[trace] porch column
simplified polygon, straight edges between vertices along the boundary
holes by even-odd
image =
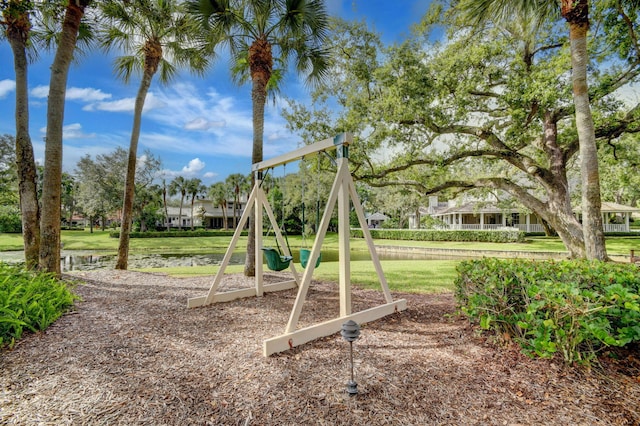
[[[484,214],[482,211],[480,214],[480,229],[483,230],[484,228]]]
[[[530,229],[530,215],[528,212],[526,215],[526,232],[531,232]]]
[[[625,214],[625,232],[630,232],[630,214],[631,213],[627,212]]]
[[[501,213],[501,217],[502,221],[501,222],[503,227],[506,227],[506,215],[503,211],[503,213]]]
[[[455,229],[462,229],[462,213],[458,213],[458,227]]]

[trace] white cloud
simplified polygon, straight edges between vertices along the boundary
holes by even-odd
[[[245,134],[252,131],[252,123],[251,110],[241,105],[232,97],[222,96],[211,88],[205,94],[192,84],[180,83],[155,93],[160,100],[171,107],[169,108],[155,110],[147,117],[165,126],[174,128],[181,131],[185,130],[202,132],[203,131],[212,133],[219,138],[225,138],[230,134]],[[247,102],[250,106],[250,100],[247,95]]]
[[[92,88],[85,88],[71,87],[67,88],[65,97],[67,100],[71,100],[85,102],[91,102],[102,101],[106,99],[110,99],[113,95],[101,91],[103,90]],[[49,85],[40,85],[35,87],[30,91],[31,95],[37,98],[47,98],[49,94]]]
[[[80,88],[72,87],[67,90],[66,95],[66,99],[71,100],[78,100],[88,102],[102,101],[106,99],[110,99],[113,95],[102,92],[100,89],[86,88]]]
[[[49,90],[49,86],[47,85],[45,86],[41,85],[35,87],[30,91],[31,95],[37,98],[47,98],[48,96]]]
[[[117,100],[104,102],[98,102],[86,105],[82,110],[89,111],[97,111],[95,110],[113,112],[133,112],[135,105],[135,98],[131,97],[132,98],[125,98]],[[146,97],[143,109],[143,113],[158,108],[163,108],[167,106],[167,103],[157,97],[151,92],[149,92]]]
[[[182,168],[182,172],[188,175],[192,175],[197,173],[204,169],[205,165],[206,164],[199,159],[200,158],[196,158],[189,161],[188,165]]]
[[[271,133],[267,136],[266,140],[269,142],[273,142],[282,139],[283,137],[282,133],[278,131]]]
[[[208,130],[215,127],[223,127],[227,124],[224,120],[218,121],[209,121],[202,117],[198,117],[191,121],[186,123],[184,126],[184,130]]]
[[[640,103],[640,83],[635,83],[626,85],[613,92],[613,96],[618,99],[622,101],[626,106],[630,108]]]
[[[16,84],[14,80],[6,79],[0,81],[0,99],[2,99],[6,97],[9,93],[15,90]]]
[[[193,158],[195,159],[190,160],[187,165],[183,167],[180,171],[165,169],[159,172],[158,175],[160,177],[169,178],[173,178],[179,176],[187,177],[188,178],[193,177],[197,177],[204,169],[206,165],[203,161],[198,158]],[[211,172],[207,172],[201,175],[204,178],[211,178],[216,176],[217,174]]]
[[[95,138],[97,134],[93,133],[83,133],[82,129],[82,125],[79,123],[74,123],[64,126],[63,127],[63,139],[78,139]],[[42,134],[46,134],[47,127],[43,127],[39,130]]]

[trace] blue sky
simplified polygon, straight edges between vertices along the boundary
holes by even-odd
[[[138,151],[139,156],[147,148],[161,159],[164,173],[168,181],[179,175],[189,178],[198,177],[207,185],[224,179],[230,173],[250,173],[252,131],[250,85],[237,87],[230,82],[227,70],[229,63],[223,60],[216,63],[203,79],[183,73],[168,86],[161,86],[154,80],[147,97]],[[116,79],[112,71],[112,56],[97,52],[86,56],[70,70],[65,111],[63,164],[65,171],[72,173],[78,160],[87,153],[94,157],[99,154],[112,152],[118,147],[128,149],[132,123],[133,105],[139,81],[135,78],[127,85]],[[385,42],[401,41],[410,31],[410,26],[418,22],[428,8],[429,1],[423,0],[327,0],[329,14],[349,20],[365,21],[382,36]],[[44,135],[46,123],[46,103],[50,73],[51,56],[42,54],[38,62],[30,65],[29,76],[30,98],[30,131],[37,161],[42,162],[44,158]],[[12,53],[7,42],[1,42],[0,50],[0,134],[15,134],[14,110],[15,90]],[[281,115],[281,106],[269,102],[265,115],[264,159],[278,155],[296,148],[300,142],[299,138],[288,131]],[[300,79],[293,75],[288,75],[282,90],[283,95],[301,100],[310,98]]]

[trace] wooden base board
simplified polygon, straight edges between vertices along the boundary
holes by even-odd
[[[267,357],[275,353],[282,352],[303,344],[318,338],[331,335],[341,330],[342,324],[349,320],[352,320],[360,324],[370,322],[396,312],[403,311],[407,309],[407,303],[405,299],[399,299],[399,300],[345,316],[307,327],[279,336],[268,339],[263,342],[263,355]]]
[[[242,298],[253,297],[257,296],[256,288],[253,287],[244,289],[234,290],[226,292],[216,293],[211,301],[207,304],[207,296],[202,296],[188,299],[187,307],[190,308],[198,307],[208,305],[213,303],[226,302]],[[291,280],[270,284],[266,284],[262,287],[264,292],[274,292],[292,289],[297,287],[297,284],[295,280]]]

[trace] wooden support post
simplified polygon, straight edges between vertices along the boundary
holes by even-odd
[[[355,212],[356,212],[371,258],[383,291],[386,302],[391,303],[393,299],[377,253],[370,230],[367,226],[362,206],[357,195],[355,186],[352,180],[350,179],[349,184],[349,188],[352,198]]]
[[[327,231],[331,216],[337,200],[342,174],[340,169],[339,169],[331,189],[325,210],[323,214],[313,247],[312,252],[319,251]],[[302,283],[299,288],[285,331],[287,333],[291,333],[296,329],[302,309],[308,290],[311,280],[311,273],[313,269],[306,268],[303,276]]]
[[[255,275],[255,284],[256,294],[258,297],[262,297],[264,293],[263,284],[263,256],[262,252],[263,242],[263,211],[262,207],[263,201],[262,180],[257,178],[261,178],[261,172],[256,173],[255,185],[257,189],[257,192],[254,204],[254,217],[255,221],[254,226],[255,236],[254,255],[255,263],[254,267]]]
[[[203,298],[201,297],[189,299],[187,304],[189,308],[206,305],[213,303],[214,297],[220,283],[225,270],[229,263],[234,250],[240,237],[242,229],[246,223],[253,207],[247,207],[243,213],[239,222],[234,232],[232,239],[217,273],[214,278],[214,281],[207,295]],[[249,196],[247,206],[253,206],[259,187],[255,186],[254,187]]]
[[[349,197],[349,188],[346,175],[349,175],[346,158],[339,157],[337,162],[339,167],[340,181],[338,196],[338,225],[339,247],[339,283],[340,305],[340,316],[344,317],[352,313],[351,293],[350,276],[350,237],[349,214],[350,210]]]

